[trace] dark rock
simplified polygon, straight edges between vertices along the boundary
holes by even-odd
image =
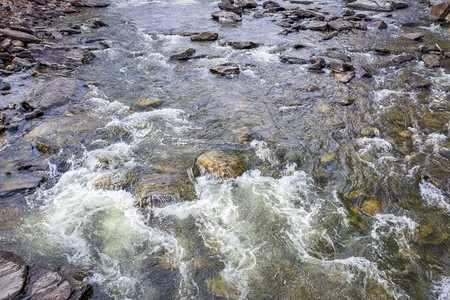
[[[412,54],[402,54],[392,59],[393,62],[399,64],[409,61],[416,59],[414,58],[416,57]]]
[[[170,60],[187,60],[191,58],[196,51],[194,48],[189,48],[179,53],[175,54],[171,56],[170,55]]]
[[[417,88],[424,89],[428,88],[432,86],[432,83],[430,81],[424,80],[422,81],[416,81],[412,83],[411,84],[412,87]]]
[[[387,28],[387,24],[382,20],[376,20],[378,21],[374,21],[373,24],[375,28],[381,30],[381,29],[385,29]]]
[[[330,29],[340,31],[349,30],[353,28],[354,28],[354,24],[348,21],[340,19],[336,19],[338,20],[335,20],[328,22],[328,26]]]
[[[403,37],[411,40],[418,40],[422,39],[425,35],[426,34],[420,33],[406,33],[408,34],[404,34]]]
[[[422,56],[422,60],[423,60],[426,66],[431,67],[438,67],[441,65],[440,60],[440,56],[435,54],[426,54]]]
[[[445,1],[447,2],[440,3],[436,5],[433,5],[427,18],[433,21],[441,21],[445,20],[445,19],[450,12],[450,1]]]
[[[41,41],[42,40],[33,35],[20,31],[8,29],[0,29],[0,33],[15,40],[19,40],[26,43],[40,43]]]
[[[324,56],[335,59],[338,59],[345,62],[351,62],[351,58],[348,56],[344,54],[335,52],[330,52],[328,51],[323,54]]]
[[[213,41],[218,39],[218,33],[215,33],[208,31],[199,33],[195,34],[192,34],[190,37],[191,41]]]
[[[311,59],[309,67],[308,65],[308,70],[313,71],[319,71],[323,68],[325,67],[325,60],[322,58],[313,58],[314,59]]]
[[[309,62],[309,60],[303,58],[288,56],[282,56],[284,55],[280,56],[280,60],[284,63],[295,64],[308,64]]]
[[[212,16],[215,20],[216,18],[220,23],[227,24],[234,24],[234,23],[242,21],[242,17],[237,14],[232,12],[226,11],[220,11],[212,13]]]
[[[386,55],[391,53],[391,50],[387,48],[381,47],[377,47],[374,49],[377,54],[382,55]]]
[[[40,117],[44,115],[43,111],[42,111],[38,109],[37,109],[33,111],[24,115],[25,120],[29,120],[34,119],[38,117]]]
[[[327,30],[328,24],[327,22],[315,20],[312,20],[308,25],[308,29],[312,30],[323,31]]]
[[[277,25],[281,27],[288,28],[292,27],[291,26],[291,23],[289,22],[283,21],[277,24]]]
[[[11,85],[9,83],[5,82],[0,82],[0,91],[7,91],[11,89]]]
[[[372,71],[366,67],[363,66],[359,63],[353,63],[353,67],[355,70],[357,75],[361,76],[360,77],[370,78],[374,75],[372,75]]]
[[[52,140],[40,137],[35,139],[36,147],[40,152],[48,153],[52,154],[57,153],[60,149],[60,147],[55,143]]]
[[[344,72],[348,71],[352,69],[352,65],[348,64],[341,60],[337,59],[333,59],[329,62],[328,67],[328,68],[335,71]]]
[[[33,29],[25,27],[18,25],[11,24],[10,26],[9,24],[9,28],[13,30],[20,31],[34,35],[34,33]]]
[[[210,68],[210,71],[211,73],[223,76],[230,75],[235,75],[240,73],[240,69],[239,66],[232,64],[221,64],[223,65],[214,66]]]
[[[238,14],[241,14],[242,12],[242,8],[239,7],[232,4],[228,2],[219,2],[218,6],[221,10],[228,11]]]
[[[36,109],[43,109],[63,104],[72,99],[76,93],[77,87],[76,81],[73,79],[61,77],[48,81],[40,82],[33,86],[28,89],[23,95],[23,100]]]
[[[78,66],[84,63],[93,57],[92,53],[85,51],[80,50],[74,47],[57,46],[43,45],[33,45],[28,48],[30,48],[31,54],[35,61],[43,65],[55,67],[73,67]]]
[[[11,61],[13,59],[11,55],[12,54],[6,53],[0,53],[0,59],[4,60],[5,61]]]
[[[229,45],[234,48],[237,49],[250,49],[255,48],[260,46],[260,44],[249,41],[245,41],[241,42],[230,42]]]
[[[241,3],[242,8],[247,9],[255,8],[257,7],[257,3],[253,0],[246,0],[242,1],[242,5]]]
[[[329,40],[337,36],[338,36],[339,33],[336,31],[337,32],[333,32],[322,37],[322,40]]]
[[[87,21],[86,25],[91,28],[98,28],[110,26],[108,24],[103,21],[99,19],[91,19]]]
[[[425,45],[420,47],[420,51],[423,53],[431,53],[433,54],[440,53],[438,54],[442,53],[442,49],[438,46],[440,45],[434,44],[436,45]]]

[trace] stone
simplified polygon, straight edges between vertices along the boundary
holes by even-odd
[[[29,113],[24,114],[24,119],[27,120],[36,119],[34,118],[40,117],[44,115],[43,111],[42,111],[38,109],[35,110]]]
[[[99,19],[95,18],[93,19],[91,19],[86,22],[86,25],[91,28],[97,28],[108,27],[109,25],[103,21]]]
[[[0,183],[0,196],[10,195],[21,191],[33,189],[39,187],[41,183],[45,181],[45,177],[41,174],[37,172],[33,172],[31,173],[24,173],[11,175],[6,177],[7,178]]]
[[[29,47],[34,60],[42,65],[54,67],[75,67],[80,65],[84,63],[93,57],[93,54],[88,51],[83,51],[78,49],[74,47],[58,46],[44,45],[34,45]]]
[[[440,56],[435,54],[426,54],[422,56],[422,59],[426,66],[429,67],[440,67]]]
[[[334,153],[330,153],[328,154],[322,155],[320,158],[320,162],[323,163],[328,163],[334,160],[336,155]]]
[[[423,81],[416,81],[412,83],[411,84],[412,87],[417,88],[424,89],[429,88],[433,85],[432,84],[430,81],[426,80],[421,80]]]
[[[14,64],[21,67],[26,68],[31,68],[34,64],[27,59],[23,58],[15,57],[12,62]]]
[[[242,12],[242,8],[239,7],[232,4],[228,2],[219,2],[218,6],[221,10],[226,11],[232,12],[237,14],[241,14]]]
[[[229,44],[230,46],[236,49],[250,49],[255,48],[260,46],[260,44],[249,41],[245,41],[241,42],[230,42]]]
[[[378,46],[373,50],[378,54],[381,55],[386,55],[391,53],[392,51],[390,49]]]
[[[392,59],[393,62],[399,64],[409,61],[416,59],[414,58],[416,57],[412,54],[402,54]]]
[[[236,75],[240,73],[240,69],[239,66],[232,64],[223,64],[215,66],[214,66],[210,68],[210,72],[214,74],[223,76],[232,75]]]
[[[325,40],[329,40],[339,35],[340,34],[336,31],[329,34],[327,34],[321,38],[323,39],[321,40],[327,41]]]
[[[136,172],[129,170],[121,170],[108,174],[102,175],[94,179],[91,184],[96,189],[110,190],[129,189],[138,179]]]
[[[211,31],[207,31],[205,32],[198,33],[196,34],[192,34],[190,37],[191,41],[214,41],[218,39],[218,33],[210,32]]]
[[[39,137],[35,139],[36,148],[41,152],[44,153],[54,154],[57,153],[60,149],[60,147],[52,140],[47,138]]]
[[[257,7],[257,3],[253,0],[243,0],[241,6],[243,7],[241,8],[248,9],[255,8]]]
[[[234,156],[229,155],[221,151],[210,151],[200,155],[197,159],[196,162],[197,165],[202,167],[210,174],[215,176],[220,179],[229,179],[236,178],[241,175],[245,172],[245,168],[243,164],[240,159]]]
[[[110,5],[110,0],[77,0],[73,1],[73,3],[75,6],[84,7],[106,7]]]
[[[5,82],[0,82],[0,91],[9,91],[11,89],[11,85],[9,83]]]
[[[443,50],[441,48],[438,44],[433,44],[435,45],[424,45],[420,47],[420,51],[423,53],[437,54],[441,54]]]
[[[220,23],[227,24],[233,24],[239,22],[243,21],[242,20],[241,16],[233,12],[225,11],[220,11],[212,13],[212,17],[215,19],[217,19]]]
[[[393,8],[392,1],[384,0],[356,0],[356,1],[348,3],[346,6],[349,8],[360,10],[367,10],[380,11],[389,12],[393,10]]]
[[[251,140],[251,139],[250,135],[249,135],[245,133],[243,134],[242,134],[238,137],[237,141],[243,144],[246,144],[250,142]]]
[[[335,20],[328,22],[328,27],[333,30],[339,31],[350,30],[353,28],[354,28],[354,24],[348,21],[340,19],[336,19],[338,20]]]
[[[2,300],[15,299],[21,293],[24,288],[27,277],[28,271],[28,267],[19,256],[11,252],[0,250],[0,299]]]
[[[352,69],[352,65],[350,64],[348,64],[341,60],[337,59],[332,59],[328,64],[328,68],[335,71],[344,72],[348,71]]]
[[[287,56],[281,55],[280,58],[281,62],[291,64],[308,64],[309,62],[309,60],[303,58],[291,56]]]
[[[8,29],[0,29],[0,34],[2,34],[14,40],[18,40],[27,43],[40,43],[41,39],[31,34],[20,31]]]
[[[365,213],[373,216],[374,215],[379,212],[381,211],[382,203],[381,201],[375,200],[364,200],[361,206],[361,210]]]
[[[316,20],[312,20],[308,25],[308,29],[312,30],[323,31],[327,30],[328,24],[327,22],[323,21]]]
[[[381,20],[378,20],[373,22],[373,25],[375,28],[380,30],[388,28],[387,27],[387,23],[386,25],[385,21]]]
[[[340,53],[336,52],[332,52],[328,51],[329,52],[325,52],[323,55],[327,57],[340,60],[344,62],[351,62],[351,58],[345,54]]]
[[[418,40],[422,39],[425,35],[424,33],[406,33],[408,34],[404,34],[403,37],[411,40]]]
[[[189,48],[183,51],[178,53],[171,56],[170,55],[170,60],[187,60],[191,58],[196,51],[194,48]]]
[[[356,99],[354,97],[350,96],[348,96],[341,98],[338,102],[338,104],[342,106],[346,106],[350,105],[354,103]]]
[[[143,99],[138,100],[135,104],[141,108],[155,108],[161,106],[163,102],[159,99],[155,98],[141,98]]]
[[[339,81],[343,83],[347,83],[353,79],[355,77],[356,73],[354,72],[350,72],[346,74],[340,78],[339,77]]]
[[[22,97],[24,101],[36,109],[43,109],[55,106],[61,105],[73,99],[76,93],[77,89],[77,82],[73,79],[63,77],[59,77],[50,81],[42,81],[31,87],[24,93]]]
[[[428,19],[434,21],[441,21],[445,20],[445,19],[450,12],[450,1],[445,1],[447,2],[440,3],[432,6],[430,12],[428,16]]]
[[[322,58],[312,58],[310,62],[310,65],[308,66],[308,70],[313,71],[319,71],[323,68],[324,68],[326,64],[325,65],[325,60]]]
[[[150,206],[151,207],[161,207],[167,204],[187,200],[191,200],[195,198],[195,188],[190,180],[187,172],[182,172],[172,168],[156,168],[154,167],[150,173],[139,175],[137,179],[135,190],[136,205],[142,208]]]

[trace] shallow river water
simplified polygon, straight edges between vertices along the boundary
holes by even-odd
[[[323,32],[307,30],[281,36],[280,13],[254,19],[253,12],[243,15],[243,21],[235,26],[222,25],[209,17],[216,10],[218,1],[200,0],[153,1],[121,0],[104,9],[88,10],[79,21],[97,16],[111,26],[99,29],[82,28],[89,37],[105,39],[111,47],[95,52],[96,58],[70,75],[90,83],[90,91],[70,116],[80,125],[91,124],[79,134],[79,145],[64,148],[49,159],[50,169],[48,182],[26,200],[29,210],[15,234],[17,247],[44,261],[60,266],[63,271],[77,270],[94,288],[94,299],[444,299],[450,298],[449,237],[450,113],[449,106],[450,76],[448,68],[429,69],[420,60],[398,65],[387,63],[395,55],[381,56],[372,51],[374,46],[393,47],[394,51],[416,49],[420,43],[404,40],[399,36],[404,32],[425,32],[423,44],[439,43],[443,49],[450,49],[450,34],[447,28],[425,22],[412,29],[400,25],[426,14],[427,7],[418,1],[408,1],[410,8],[389,13],[373,13],[373,18],[385,20],[389,28],[380,32],[367,21],[367,31],[342,34],[330,40],[322,41]],[[239,178],[223,181],[206,174],[194,178],[195,194],[189,199],[177,198],[163,206],[141,209],[136,206],[132,189],[96,190],[92,184],[101,176],[124,170],[172,169],[188,171],[199,154],[215,149],[240,157],[248,170]],[[331,49],[344,53],[373,70],[373,78],[357,78],[346,84],[340,83],[327,68],[324,73],[307,72],[307,65],[282,63],[280,56],[296,56],[307,59]],[[231,78],[212,76],[208,67],[232,61],[240,66],[241,74]],[[220,39],[213,42],[192,42],[183,32],[218,31]],[[330,13],[343,13],[345,2],[335,0],[314,2],[311,6]],[[169,60],[170,55],[191,47],[202,57],[182,62]],[[134,103],[145,97],[161,99],[163,105],[150,111],[138,108]],[[251,41],[263,44],[253,50],[237,50],[225,44],[232,41]],[[382,204],[374,215],[364,213],[354,198]],[[412,88],[411,81],[427,79],[433,85],[428,91]],[[338,101],[349,95],[357,100],[350,106],[339,105]],[[245,145],[237,141],[244,132],[253,140]],[[299,42],[306,46],[300,49],[291,48]]]

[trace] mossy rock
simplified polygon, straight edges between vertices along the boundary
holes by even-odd
[[[236,178],[241,175],[245,172],[245,168],[242,162],[238,157],[232,156],[220,151],[210,151],[200,155],[197,159],[197,165],[204,167],[207,172],[221,179],[227,179]]]
[[[154,98],[142,98],[135,103],[135,105],[141,108],[154,108],[158,107],[162,105],[162,101],[160,99]]]
[[[372,216],[381,211],[382,203],[381,201],[375,200],[367,200],[362,203],[361,208],[362,211],[367,214],[372,215]]]
[[[182,170],[177,170],[171,167],[157,166],[156,168],[152,168],[149,173],[141,175],[137,181],[135,189],[135,196],[137,203],[136,203],[139,207],[152,206],[160,207],[170,203],[188,200],[193,200],[195,197],[195,190],[193,185],[188,176],[187,172]]]
[[[334,153],[330,153],[328,154],[322,155],[320,158],[321,163],[328,163],[334,160],[336,156]]]
[[[97,178],[92,182],[92,186],[96,189],[113,190],[123,189],[127,189],[131,187],[135,183],[137,179],[137,175],[135,172],[128,170],[122,170],[112,173],[103,175]]]
[[[361,134],[361,138],[362,137],[372,138],[375,137],[379,135],[379,130],[376,128],[369,128],[365,129]]]
[[[240,295],[239,291],[233,287],[221,277],[216,277],[214,278],[209,278],[205,280],[205,282],[209,290],[213,293],[215,298],[228,299],[238,299]]]

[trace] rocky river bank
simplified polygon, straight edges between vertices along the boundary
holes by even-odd
[[[93,291],[94,298],[140,297],[148,291],[129,282],[137,278],[155,283],[154,297],[221,298],[233,299],[260,296],[270,266],[260,261],[260,275],[243,272],[251,260],[244,252],[255,253],[264,245],[278,244],[272,229],[282,226],[275,220],[286,217],[285,231],[297,249],[308,249],[300,255],[283,248],[280,258],[264,248],[261,255],[279,266],[280,279],[269,279],[273,296],[292,298],[332,298],[337,295],[316,291],[322,283],[342,287],[343,281],[315,278],[317,271],[302,269],[305,265],[347,259],[345,252],[373,258],[355,244],[340,245],[338,232],[320,227],[319,240],[295,240],[290,232],[311,218],[317,204],[325,225],[332,225],[331,215],[344,212],[342,235],[371,236],[378,244],[386,215],[394,227],[402,225],[397,251],[382,253],[388,257],[373,271],[371,262],[357,269],[367,275],[367,290],[358,291],[356,298],[400,298],[404,295],[428,298],[434,293],[427,287],[418,291],[402,285],[402,274],[387,272],[400,264],[410,272],[415,268],[410,260],[417,254],[423,263],[441,265],[448,253],[448,229],[441,221],[441,212],[422,224],[422,215],[411,222],[394,218],[412,211],[426,216],[425,208],[417,204],[419,196],[445,210],[449,196],[449,82],[445,80],[450,72],[450,1],[335,1],[328,4],[309,1],[268,1],[240,0],[209,1],[192,16],[174,21],[164,7],[153,16],[133,21],[155,25],[132,31],[130,23],[114,16],[134,1],[111,2],[103,0],[58,0],[13,1],[1,0],[0,25],[0,233],[0,299],[31,299],[45,293],[59,299],[88,299]],[[126,268],[120,265],[135,250],[146,258],[128,276],[107,277],[105,269],[112,267],[118,275]],[[37,246],[28,234],[45,235],[46,230],[66,238],[70,254],[58,252],[65,247],[52,239],[47,245]],[[246,236],[267,225],[265,240],[238,253],[231,252],[229,242],[243,247],[256,237]],[[223,193],[234,199],[263,199],[261,203],[242,203],[231,208],[215,202]],[[284,203],[267,203],[276,193],[295,200],[290,208],[301,220],[288,214]],[[246,224],[248,232],[236,226],[238,218],[224,219],[237,211],[261,225]],[[120,210],[130,201],[135,221],[125,219]],[[77,218],[66,222],[55,216],[57,210]],[[111,231],[126,241],[122,245],[113,237],[100,235]],[[164,246],[141,234],[149,230]],[[311,179],[290,170],[294,165],[303,170]],[[342,298],[355,293],[352,287],[342,290]],[[316,195],[330,193],[327,205]],[[229,240],[208,240],[208,235],[223,236]],[[119,227],[136,229],[131,235],[121,232]],[[189,200],[184,209],[189,218],[176,205]],[[313,279],[310,290],[301,278]],[[112,16],[106,19],[101,11],[110,9]],[[257,184],[277,188],[271,193]],[[69,200],[71,208],[59,206],[64,200]],[[247,285],[239,285],[238,276],[243,276]],[[199,206],[206,197],[210,202],[207,207]],[[254,195],[244,188],[251,183]],[[262,203],[272,209],[268,212],[261,208]],[[89,237],[80,240],[79,230]],[[152,278],[144,277],[146,266]],[[86,209],[80,216],[75,207]],[[106,211],[96,214],[104,203]],[[271,219],[266,224],[259,214]],[[220,220],[210,219],[220,212]],[[277,282],[290,282],[282,288]],[[90,242],[96,250],[88,251]],[[35,247],[40,250],[27,254]]]

